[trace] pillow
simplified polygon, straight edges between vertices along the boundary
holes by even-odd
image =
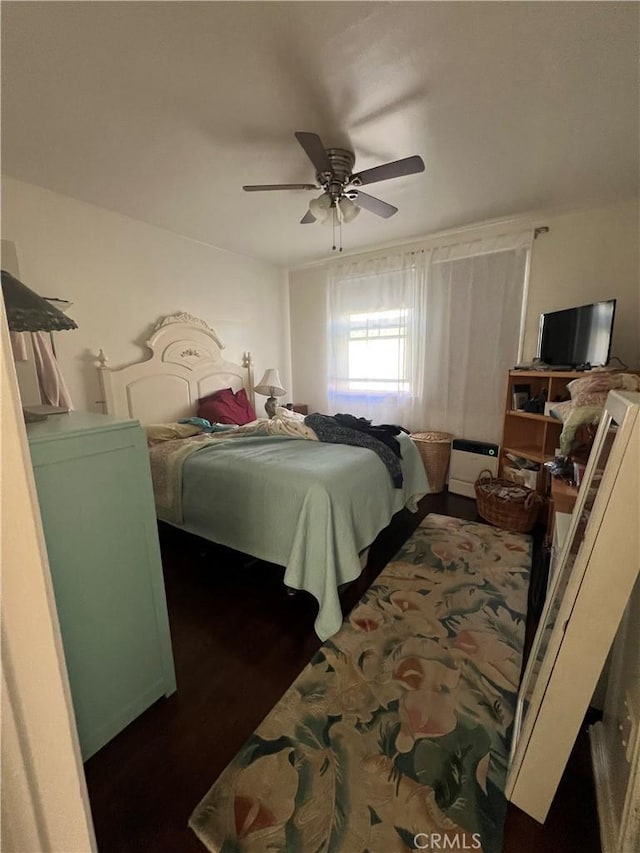
[[[200,427],[202,432],[207,434],[232,430],[236,429],[238,425],[225,424],[225,425],[218,423],[211,424],[207,419],[195,417],[190,418],[186,418],[179,421],[180,424],[191,424]]]
[[[304,422],[306,416],[285,407],[280,406],[276,406],[275,411],[275,417],[287,420],[300,422]]]
[[[572,409],[572,404],[570,400],[551,404],[549,411],[550,416],[555,419],[565,421],[568,417]]]
[[[633,374],[619,373],[615,374],[594,371],[593,373],[570,382],[567,386],[571,395],[571,402],[573,407],[592,406],[604,406],[609,391],[613,389],[638,390],[640,386],[639,377]]]
[[[245,389],[241,389],[235,394],[231,388],[226,388],[200,399],[197,413],[198,417],[205,418],[212,423],[233,424],[242,425],[256,420],[256,412],[247,397]]]
[[[571,396],[570,406],[563,413],[563,428],[559,441],[561,453],[568,456],[576,442],[576,433],[579,427],[598,423],[609,392],[613,389],[632,390],[640,390],[640,377],[634,374],[603,372],[605,371],[592,371],[583,377],[571,381],[567,386]]]
[[[198,435],[202,433],[202,429],[192,424],[176,423],[169,423],[165,424],[151,424],[144,427],[147,437],[147,445],[153,445],[162,442]]]

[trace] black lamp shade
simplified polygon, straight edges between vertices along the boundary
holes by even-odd
[[[8,326],[11,331],[20,332],[53,331],[74,329],[78,328],[76,323],[70,318],[6,271],[2,270],[1,275],[2,291],[6,309]]]

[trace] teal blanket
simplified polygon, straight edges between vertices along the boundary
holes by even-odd
[[[360,554],[403,506],[415,512],[418,500],[430,490],[422,461],[410,437],[399,435],[402,451],[403,488],[395,489],[384,463],[369,449],[275,436],[246,436],[205,446],[184,461],[182,475],[183,529],[212,541],[285,567],[285,585],[311,593],[320,604],[314,630],[323,641],[337,632],[343,622],[337,587],[358,577],[361,572]]]

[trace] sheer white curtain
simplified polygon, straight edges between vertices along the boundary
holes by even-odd
[[[329,414],[344,412],[373,419],[374,423],[397,423],[411,430],[420,427],[424,379],[426,328],[425,285],[427,258],[426,252],[396,251],[376,258],[347,262],[331,269],[328,288],[328,398]]]
[[[424,395],[424,425],[431,429],[449,431],[456,437],[501,443],[506,375],[519,358],[529,261],[533,234],[529,232],[433,250],[431,258],[426,300],[427,326]]]
[[[457,437],[499,443],[501,439],[506,373],[519,360],[530,256],[533,234],[529,231],[418,252],[394,251],[384,256],[347,262],[331,269],[328,288],[328,413],[347,412],[372,419],[376,423],[398,423],[412,430],[445,430]]]

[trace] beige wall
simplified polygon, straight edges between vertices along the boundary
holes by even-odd
[[[529,298],[525,331],[524,356],[530,358],[535,355],[540,313],[572,306],[613,298],[617,299],[616,314],[611,352],[632,367],[640,367],[640,311],[639,214],[637,200],[609,207],[544,218],[551,231],[535,240],[531,266]]]
[[[291,272],[289,277],[290,285],[289,291],[291,326],[291,343],[294,397],[296,402],[307,403],[312,411],[326,412],[327,402],[326,394],[327,378],[326,301],[326,267],[317,266],[312,268]]]
[[[11,178],[2,177],[2,237],[15,243],[22,281],[41,295],[68,299],[74,304],[69,312],[80,328],[56,334],[57,353],[76,408],[101,412],[96,402],[101,397],[94,358],[100,348],[105,350],[111,367],[118,367],[149,354],[144,345],[157,319],[182,310],[208,321],[221,338],[227,359],[240,362],[243,351],[252,351],[257,382],[267,367],[279,367],[285,387],[291,388],[286,273],[282,269],[182,237],[123,216]]]
[[[113,368],[141,358],[147,352],[143,344],[159,317],[184,310],[209,321],[226,345],[225,356],[238,361],[246,348],[252,351],[257,381],[266,367],[279,367],[289,398],[321,411],[326,409],[325,266],[290,271],[287,288],[286,273],[279,268],[206,245],[6,176],[2,182],[2,237],[15,243],[22,280],[42,295],[63,297],[74,303],[70,311],[80,329],[55,335],[59,358],[77,409],[100,410],[96,402],[101,397],[93,357],[103,347]],[[535,352],[539,315],[544,311],[615,297],[618,303],[612,352],[632,367],[640,364],[640,312],[638,203],[633,200],[616,206],[542,217],[532,224],[547,224],[551,230],[534,242],[523,357],[531,358]]]
[[[533,243],[523,354],[523,359],[531,359],[535,354],[540,313],[561,308],[612,298],[618,299],[613,342],[611,352],[632,367],[640,367],[640,285],[638,200],[607,207],[522,220],[523,224],[549,226],[549,233],[540,235]],[[318,265],[289,272],[289,280],[293,385],[297,401],[309,403],[312,409],[326,410],[326,275],[328,266]],[[466,232],[463,239],[470,239]]]

